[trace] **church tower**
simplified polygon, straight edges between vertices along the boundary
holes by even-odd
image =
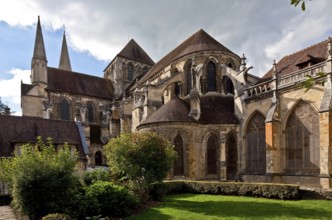
[[[72,71],[69,55],[68,50],[66,39],[65,31],[64,30],[63,37],[61,52],[59,64],[59,69],[70,71]]]
[[[34,49],[34,51],[31,64],[31,81],[32,85],[41,84],[47,85],[47,61],[45,49],[42,32],[40,21],[40,17],[38,15],[38,20],[36,34]]]

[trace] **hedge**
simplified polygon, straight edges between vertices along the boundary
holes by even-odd
[[[298,185],[277,184],[261,183],[254,183],[232,182],[216,182],[194,181],[165,181],[161,185],[157,185],[152,189],[150,193],[153,197],[158,199],[158,195],[164,194],[183,193],[215,194],[220,195],[232,195],[249,196],[270,198],[279,199],[299,199],[300,190]]]

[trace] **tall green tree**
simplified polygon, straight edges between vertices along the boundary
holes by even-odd
[[[145,132],[143,133],[138,133],[122,134],[117,138],[111,139],[109,143],[106,145],[105,150],[108,161],[112,174],[118,179],[126,181],[130,184],[139,196],[144,199],[149,189],[151,189],[152,185],[156,183],[159,183],[166,178],[168,172],[171,168],[176,158],[176,153],[169,141],[160,136],[156,133],[152,132]]]

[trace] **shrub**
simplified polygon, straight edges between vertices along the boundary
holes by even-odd
[[[176,157],[176,152],[174,151],[172,146],[168,141],[157,134],[152,132],[147,132],[143,133],[122,134],[117,138],[111,139],[105,149],[106,156],[107,156],[111,172],[118,179],[127,180],[130,186],[135,190],[139,197],[146,199],[145,197],[153,184],[160,182],[165,178],[173,163]]]
[[[8,173],[12,187],[13,204],[24,214],[29,216],[31,220],[36,219],[40,219],[44,216],[50,213],[69,213],[72,205],[72,199],[75,194],[76,188],[79,187],[78,179],[73,175],[77,159],[77,153],[73,154],[67,146],[57,152],[52,144],[51,139],[50,138],[47,145],[44,144],[40,137],[36,139],[38,144],[34,145],[29,144],[22,147],[21,155],[17,155],[9,161],[10,165],[10,169]]]
[[[55,214],[49,214],[43,217],[42,220],[71,220],[70,216],[69,216],[65,214],[53,213]]]
[[[97,181],[97,182],[87,187],[86,192],[87,199],[89,200],[88,215],[90,216],[94,216],[98,215],[116,217],[121,217],[128,216],[136,207],[138,203],[136,199],[124,186],[120,186],[110,182],[101,181]]]
[[[97,168],[95,169],[83,172],[81,176],[82,179],[85,185],[88,186],[100,180],[103,181],[111,181],[111,177],[108,169]]]
[[[193,181],[166,181],[164,182],[167,193],[192,193],[215,194],[234,195],[253,196],[270,198],[285,199],[299,199],[299,186],[295,185],[277,184],[259,183],[225,182],[215,182]]]

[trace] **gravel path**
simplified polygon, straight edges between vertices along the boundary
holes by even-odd
[[[14,214],[13,211],[12,211],[10,206],[0,206],[0,220],[17,220],[17,219]]]

